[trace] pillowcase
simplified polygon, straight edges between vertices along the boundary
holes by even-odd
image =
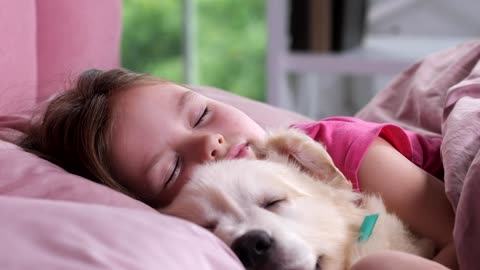
[[[232,252],[216,237],[199,227],[179,219],[145,211],[71,202],[0,196],[0,218],[2,225],[0,232],[0,261],[3,269],[17,270],[24,269],[80,269],[84,270],[103,269],[147,270],[168,269],[174,270],[193,269],[205,270],[224,269],[239,270],[243,268]]]
[[[0,141],[0,183],[0,196],[10,196],[69,201],[98,204],[129,208],[134,208],[147,210],[153,212],[154,210],[148,206],[121,193],[115,191],[105,186],[67,172],[61,168],[32,154],[25,152],[19,147],[9,142],[4,141]]]

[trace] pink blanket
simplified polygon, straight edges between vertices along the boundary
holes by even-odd
[[[446,193],[455,210],[456,216],[454,232],[454,239],[461,269],[478,269],[478,263],[480,256],[480,245],[476,245],[480,238],[480,61],[480,41],[472,41],[448,50],[431,55],[416,64],[401,74],[384,90],[378,95],[363,109],[356,115],[362,119],[378,122],[393,122],[405,128],[417,131],[429,135],[443,137],[441,152],[445,170],[444,178]]]

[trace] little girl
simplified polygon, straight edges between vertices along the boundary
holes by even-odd
[[[26,149],[63,167],[68,171],[107,185],[145,202],[155,208],[159,208],[169,203],[183,186],[196,167],[208,161],[239,158],[256,158],[248,144],[265,136],[264,130],[242,112],[226,104],[210,99],[182,86],[147,75],[116,69],[108,71],[88,70],[81,75],[72,89],[54,98],[49,104],[41,121],[33,125],[21,144]],[[440,139],[427,138],[390,124],[375,124],[348,117],[335,117],[316,122],[293,125],[325,145],[327,150],[336,164],[358,191],[378,193],[382,196],[388,209],[398,215],[416,233],[434,240],[437,247],[437,253],[433,261],[397,252],[383,252],[367,257],[356,264],[355,269],[445,269],[444,265],[453,269],[457,268],[452,238],[454,219],[453,211],[445,195],[442,180],[442,165],[439,152]]]

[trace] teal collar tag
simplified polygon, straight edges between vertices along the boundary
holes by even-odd
[[[365,217],[360,228],[360,235],[357,240],[358,242],[362,242],[368,240],[370,237],[377,221],[379,214],[372,214],[365,216]]]

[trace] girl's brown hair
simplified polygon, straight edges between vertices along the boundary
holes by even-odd
[[[92,69],[84,72],[79,76],[72,88],[57,96],[50,101],[41,118],[33,122],[20,144],[23,148],[62,167],[66,170],[94,181],[105,184],[110,187],[130,195],[128,191],[113,178],[108,156],[109,150],[109,143],[108,139],[111,119],[112,96],[121,91],[132,87],[162,83],[161,79],[149,75],[136,73],[122,69],[116,69],[105,71]]]

